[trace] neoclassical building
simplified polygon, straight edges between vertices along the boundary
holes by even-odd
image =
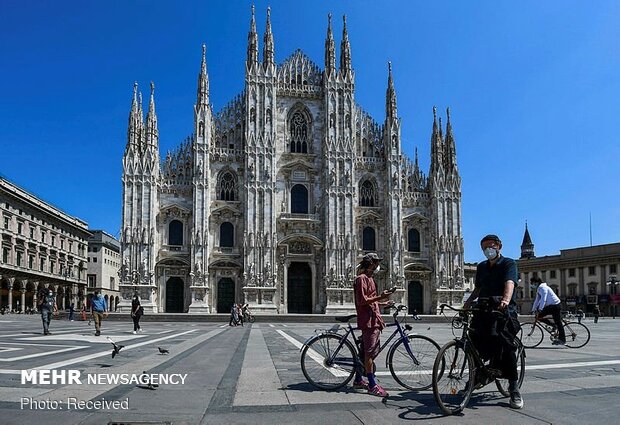
[[[261,58],[254,13],[252,9],[245,65],[245,89],[216,114],[210,104],[206,52],[203,46],[194,111],[194,128],[177,150],[160,159],[158,127],[153,83],[146,118],[143,113],[141,96],[135,83],[129,119],[127,143],[123,159],[123,196],[121,250],[121,309],[128,308],[130,296],[139,292],[147,309],[157,312],[229,312],[232,302],[248,302],[255,312],[288,313],[334,313],[354,310],[352,285],[358,262],[365,253],[376,250],[385,260],[377,279],[381,288],[397,284],[396,299],[421,312],[434,313],[439,302],[462,298],[464,277],[461,220],[461,181],[457,167],[455,142],[448,109],[445,130],[433,107],[430,171],[421,171],[416,153],[413,161],[402,152],[401,127],[391,66],[388,67],[385,116],[378,123],[355,101],[355,76],[345,17],[338,65],[330,15],[328,22],[323,70],[298,49],[279,65],[275,61],[275,45],[268,8]]]
[[[0,176],[0,233],[1,241],[0,272],[0,308],[23,312],[28,309],[37,309],[37,295],[44,290],[51,289],[56,297],[58,308],[64,310],[74,302],[76,309],[80,309],[86,301],[86,279],[88,238],[92,236],[85,221],[71,216]]]

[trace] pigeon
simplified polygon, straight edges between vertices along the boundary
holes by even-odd
[[[169,354],[169,350],[164,348],[157,347],[158,351],[159,349],[160,354],[164,355]]]
[[[151,383],[147,373],[146,372],[146,371],[141,372],[143,373],[144,378],[142,378],[143,383],[144,381],[144,386],[148,389],[152,390],[156,390],[156,388],[160,385],[158,384],[153,384]]]
[[[124,348],[124,345],[117,344],[112,340],[108,337],[106,338],[111,342],[113,346],[112,357],[113,358],[119,353],[122,348]]]
[[[430,325],[427,329],[428,330],[430,330],[431,329]]]

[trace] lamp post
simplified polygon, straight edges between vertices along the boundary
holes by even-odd
[[[609,281],[605,283],[607,284],[605,285],[610,286],[609,294],[612,301],[612,304],[611,306],[613,318],[614,320],[616,316],[616,307],[615,300],[616,290],[616,286],[620,281],[617,280],[617,275],[613,274],[609,276]]]

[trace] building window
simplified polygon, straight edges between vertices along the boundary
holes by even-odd
[[[366,180],[362,184],[360,188],[360,206],[365,207],[374,207],[376,203],[376,193],[375,189],[373,185],[370,181]]]
[[[55,269],[55,262],[51,261],[50,262],[50,267],[49,272],[53,274]]]
[[[51,238],[51,246],[55,246],[55,235],[52,235]]]
[[[34,229],[31,225],[29,229],[30,233],[30,239],[34,239]]]
[[[9,249],[5,247],[4,249],[3,247],[2,259],[3,263],[8,264],[9,262]]]
[[[10,221],[9,217],[4,217],[4,228],[8,230],[10,227]]]
[[[22,234],[23,227],[23,223],[19,222],[18,223],[17,232],[18,234]]]
[[[42,230],[41,235],[41,242],[44,243],[45,243],[45,234]]]
[[[550,273],[550,279],[555,279],[556,277],[556,272],[555,270],[551,270]]]
[[[40,266],[39,268],[42,273],[45,269],[45,262],[46,262],[45,258],[41,257],[40,260]]]
[[[374,228],[370,227],[366,227],[363,229],[362,242],[363,250],[366,251],[375,251],[376,249],[375,238],[375,232]]]
[[[64,250],[64,241],[62,238],[60,241],[60,249],[63,250]]]
[[[610,265],[609,266],[609,273],[612,274],[618,273],[617,272],[617,266],[614,264]]]
[[[413,252],[420,252],[420,234],[418,230],[416,229],[410,229],[408,232],[408,251]]]
[[[588,295],[597,295],[597,284],[593,283],[589,284],[588,285]]]
[[[295,111],[290,120],[290,151],[294,153],[307,153],[308,147],[309,124],[304,115],[301,111]]]
[[[34,267],[33,268],[34,264],[34,259],[36,258],[32,255],[30,255],[29,258],[29,266],[28,264],[29,269],[33,269]]]
[[[183,245],[183,223],[177,220],[172,220],[169,225],[169,232],[168,245]]]
[[[88,287],[90,288],[94,288],[96,285],[96,275],[89,274],[87,277]]]
[[[97,257],[93,257],[93,263],[97,263]]]
[[[18,251],[16,254],[16,264],[17,266],[21,266],[22,265],[22,261],[23,253]]]
[[[225,222],[220,225],[220,247],[234,247],[234,227],[232,223],[228,222]]]
[[[228,171],[222,174],[219,179],[218,184],[217,192],[219,200],[230,201],[236,201],[236,189],[237,191],[236,182],[236,177],[232,172]]]
[[[292,187],[291,192],[291,213],[308,214],[308,191],[306,187],[300,184],[297,184]]]
[[[594,266],[590,266],[589,268],[588,266],[588,272],[589,276],[591,276],[596,275],[596,271]]]
[[[569,278],[570,277],[575,277],[575,268],[570,268],[568,271]]]
[[[577,286],[576,284],[570,284],[568,287],[569,296],[576,296],[576,292]]]
[[[111,290],[115,290],[115,279],[114,277],[110,277],[110,288]]]

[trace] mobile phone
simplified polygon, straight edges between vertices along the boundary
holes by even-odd
[[[394,286],[392,287],[386,290],[388,291],[386,292],[393,293],[397,290],[397,286]]]

